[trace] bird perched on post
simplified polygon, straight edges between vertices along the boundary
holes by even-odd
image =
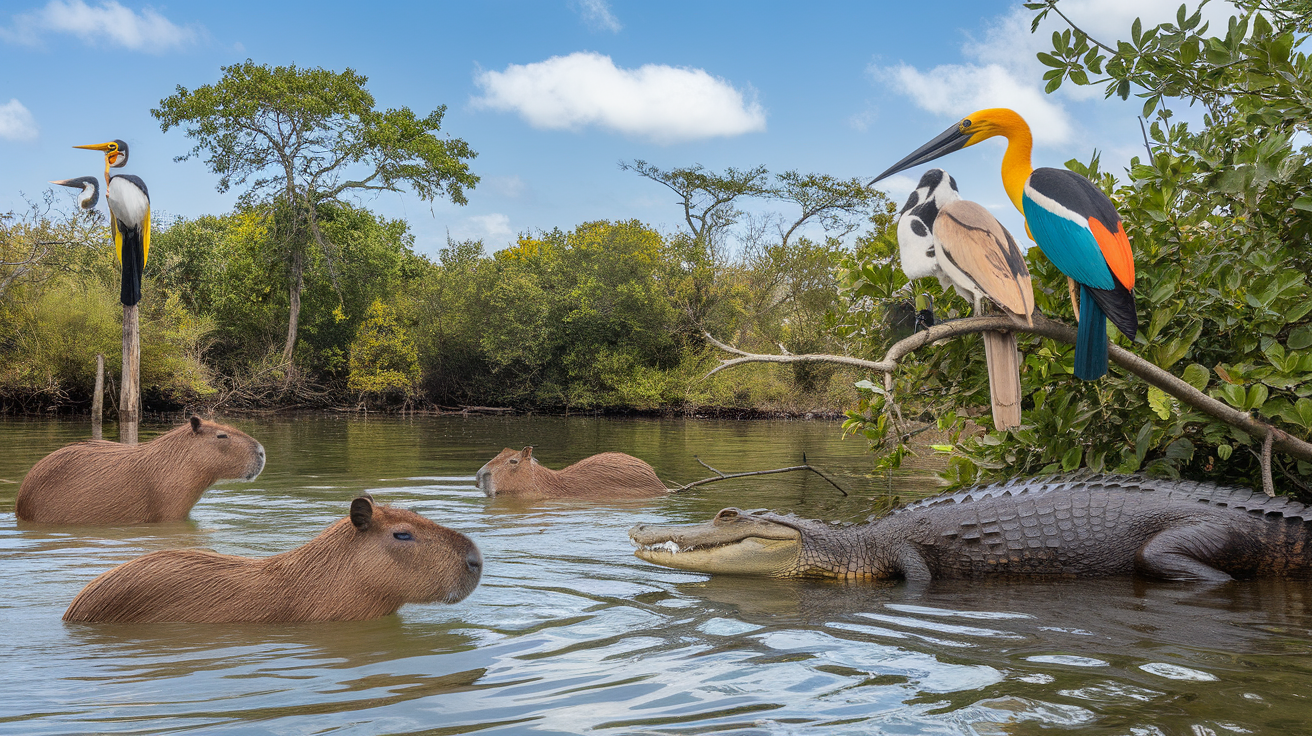
[[[147,187],[140,177],[127,174],[110,175],[110,168],[122,168],[128,162],[128,145],[121,139],[102,144],[75,146],[75,148],[105,151],[105,196],[111,216],[111,225],[118,257],[122,266],[120,301],[126,306],[134,306],[140,301],[142,276],[148,256],[150,241],[150,202]],[[87,177],[56,182],[68,186],[84,185],[84,193],[79,199],[80,206],[87,210],[96,204],[93,198],[88,205],[83,203],[87,196],[84,181]]]
[[[1034,306],[1031,278],[1022,253],[1011,234],[980,204],[961,199],[954,179],[940,168],[926,171],[901,211],[898,223],[898,241],[903,272],[911,279],[934,275],[946,289],[951,287],[973,302],[975,314],[980,315],[987,299],[1019,324],[1031,325]],[[994,422],[997,429],[1010,429],[1020,426],[1022,393],[1019,376],[1019,355],[1015,333],[990,331],[983,333]]]
[[[994,108],[974,112],[876,177],[872,182],[995,136],[1003,136],[1009,141],[1001,166],[1003,184],[1010,199],[1025,218],[1027,232],[1058,269],[1067,276],[1071,284],[1073,304],[1076,283],[1080,293],[1076,310],[1078,322],[1074,372],[1078,378],[1091,381],[1107,373],[1107,318],[1132,341],[1137,329],[1137,315],[1132,291],[1135,277],[1132,250],[1113,202],[1089,180],[1069,170],[1031,167],[1032,135],[1022,117],[1010,109]]]

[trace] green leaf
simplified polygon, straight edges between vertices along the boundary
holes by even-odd
[[[1172,442],[1166,449],[1165,455],[1168,459],[1179,460],[1187,462],[1191,459],[1194,452],[1194,444],[1189,440],[1185,438],[1181,438]]]
[[[1312,346],[1312,324],[1306,324],[1292,330],[1286,342],[1287,347],[1292,350],[1304,350]]]
[[[1294,405],[1295,410],[1299,417],[1301,425],[1306,428],[1312,429],[1312,399],[1306,398],[1300,398]]]
[[[1202,391],[1205,389],[1210,379],[1210,374],[1207,368],[1197,363],[1193,363],[1186,367],[1183,373],[1183,380],[1197,390]]]
[[[1269,392],[1267,386],[1261,383],[1257,383],[1249,388],[1243,408],[1246,412],[1262,406],[1266,401]]]
[[[1232,446],[1228,444],[1221,444],[1216,447],[1217,455],[1220,460],[1228,460],[1232,454],[1233,450]]]
[[[1167,420],[1170,416],[1171,402],[1166,393],[1155,386],[1150,386],[1147,394],[1149,406],[1158,416],[1161,420]]]
[[[1064,472],[1069,472],[1077,469],[1080,465],[1083,452],[1083,447],[1075,446],[1063,454],[1061,465]]]

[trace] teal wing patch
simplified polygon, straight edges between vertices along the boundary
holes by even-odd
[[[1027,195],[1022,195],[1023,211],[1030,233],[1045,254],[1059,270],[1079,283],[1105,290],[1112,290],[1116,284],[1096,239],[1086,225],[1081,225],[1048,211]]]

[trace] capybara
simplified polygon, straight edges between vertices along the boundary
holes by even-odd
[[[237,429],[193,416],[189,422],[142,445],[125,445],[109,441],[93,440],[66,446],[41,459],[24,478],[17,495],[16,514],[19,520],[57,524],[107,525],[183,521],[207,488],[219,479],[254,480],[265,465],[265,450],[260,443]]]
[[[337,521],[305,545],[271,557],[250,558],[197,550],[164,550],[146,554],[99,575],[77,595],[62,618],[70,622],[250,622],[269,623],[360,620],[393,614],[403,603],[456,602],[468,596],[481,580],[482,556],[470,538],[410,511],[376,504],[367,495],[352,500],[349,517]]]
[[[575,498],[640,498],[662,495],[669,492],[648,463],[625,453],[607,452],[591,456],[558,471],[543,466],[532,455],[533,447],[529,446],[519,452],[507,447],[476,472],[477,487],[490,497],[501,496],[528,499]]]

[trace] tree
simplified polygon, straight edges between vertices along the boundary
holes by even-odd
[[[370,307],[350,347],[348,388],[363,394],[385,395],[399,393],[409,400],[419,375],[418,353],[414,342],[400,324],[393,309],[377,299]]]
[[[1071,349],[1060,340],[1023,337],[1025,425],[1013,432],[994,432],[958,443],[948,474],[958,483],[973,482],[981,473],[1015,474],[1091,468],[1263,485],[1275,474],[1284,489],[1312,499],[1312,462],[1303,454],[1273,455],[1271,447],[1305,447],[1312,434],[1312,166],[1312,147],[1295,148],[1295,134],[1308,132],[1312,113],[1312,59],[1305,51],[1312,29],[1308,0],[1238,0],[1239,13],[1219,35],[1210,35],[1199,14],[1182,6],[1175,20],[1145,30],[1139,19],[1128,29],[1129,40],[1099,42],[1074,26],[1053,35],[1053,50],[1041,54],[1050,93],[1064,83],[1104,85],[1108,96],[1141,96],[1148,117],[1148,157],[1130,159],[1125,182],[1102,170],[1098,155],[1066,165],[1101,186],[1116,202],[1134,249],[1140,310],[1149,322],[1127,348],[1162,370],[1169,371],[1228,410],[1203,412],[1197,404],[1118,370],[1089,384],[1071,378]],[[851,413],[848,427],[881,442],[900,405],[932,411],[943,426],[962,428],[965,414],[983,407],[981,363],[967,341],[952,341],[903,366],[894,385],[870,385],[862,410]],[[899,285],[886,253],[878,252],[846,274],[852,301],[890,299]],[[1063,278],[1037,248],[1028,254],[1039,312],[1073,322]],[[1199,130],[1174,121],[1171,106],[1180,101],[1201,104],[1207,112]],[[1038,20],[1061,9],[1057,0],[1028,4]]]
[[[309,253],[312,244],[331,261],[336,250],[319,225],[320,208],[353,193],[368,191],[400,191],[406,186],[425,202],[444,197],[455,203],[466,204],[465,189],[474,187],[479,178],[469,172],[467,161],[477,155],[461,138],[438,138],[445,105],[420,119],[408,108],[375,110],[375,100],[365,87],[367,78],[349,69],[340,73],[320,68],[272,67],[247,61],[222,68],[223,76],[217,83],[190,90],[181,86],[152,112],[165,132],[179,126],[196,142],[191,151],[176,160],[204,155],[207,166],[219,176],[218,191],[247,184],[243,197],[247,206],[262,200],[271,210],[289,273],[289,311],[283,361],[292,367]]]

